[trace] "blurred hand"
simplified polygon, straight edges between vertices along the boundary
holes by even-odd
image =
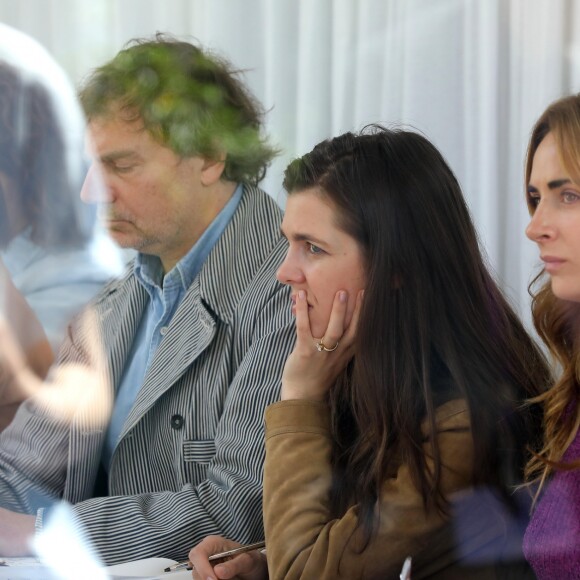
[[[339,291],[335,297],[327,329],[323,338],[317,339],[311,335],[306,297],[304,291],[299,291],[296,300],[296,323],[297,339],[296,346],[286,362],[282,378],[282,390],[281,399],[307,399],[322,400],[354,354],[354,340],[362,303],[363,290],[359,292],[356,297],[349,297],[347,291]],[[344,324],[349,300],[356,300],[352,318],[348,326]],[[328,350],[338,345],[332,352],[316,349],[321,339]]]
[[[12,512],[0,507],[0,555],[8,557],[15,557],[31,555],[30,543],[35,533],[35,516]]]
[[[33,350],[46,349],[45,359],[32,359],[29,363],[41,378],[45,376],[52,358],[52,352],[42,325],[24,297],[13,283],[10,273],[0,257],[0,318],[4,319],[14,335],[18,343],[26,353]]]
[[[37,384],[38,380],[45,377],[53,360],[53,353],[40,322],[22,295],[14,285],[7,269],[0,258],[0,343],[2,347],[0,354],[0,432],[10,423],[20,403],[31,394],[24,384]]]
[[[232,579],[241,580],[267,580],[268,576],[266,557],[258,550],[241,554],[226,561],[221,561],[213,566],[208,559],[211,555],[242,546],[238,543],[219,536],[208,536],[189,552],[189,560],[193,566],[192,574],[193,580],[228,580]]]
[[[51,376],[46,378],[54,357],[49,343],[40,323],[30,307],[13,283],[8,271],[0,258],[0,431],[10,423],[20,403],[26,399],[34,397],[53,410],[55,417],[68,421],[83,407],[91,409],[91,418],[101,427],[108,422],[112,405],[111,389],[107,381],[106,362],[96,315],[92,309],[85,309],[76,326],[83,328],[88,338],[83,355],[83,362],[62,364],[52,369]],[[77,388],[79,384],[83,385],[82,389]]]
[[[41,324],[25,299],[14,285],[7,269],[0,258],[0,333],[2,348],[0,355],[0,406],[10,405],[18,403],[30,394],[23,391],[20,384],[19,375],[25,369],[31,371],[39,378],[44,378],[53,360],[53,354]]]

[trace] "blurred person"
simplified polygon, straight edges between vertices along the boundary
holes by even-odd
[[[559,378],[546,393],[535,400],[544,404],[544,441],[540,452],[531,459],[527,470],[529,479],[536,485],[536,503],[524,540],[524,551],[538,578],[580,578],[580,266],[580,95],[572,95],[554,102],[544,111],[534,126],[528,147],[525,172],[527,205],[532,218],[525,232],[529,239],[537,243],[544,267],[531,285],[533,321],[538,332],[560,370]]]
[[[215,532],[248,541],[262,537],[263,409],[279,398],[282,367],[295,342],[288,291],[274,279],[287,245],[279,230],[282,213],[275,201],[257,186],[275,152],[262,133],[262,109],[237,77],[230,64],[193,44],[160,35],[153,39],[135,40],[87,78],[79,95],[89,122],[90,147],[94,159],[81,194],[85,201],[99,203],[99,218],[120,246],[139,251],[122,278],[108,285],[92,303],[93,323],[89,329],[78,319],[71,325],[56,368],[83,363],[96,336],[104,352],[105,368],[101,374],[111,385],[102,395],[114,399],[111,418],[99,426],[92,407],[101,412],[102,404],[85,404],[67,423],[43,402],[27,401],[0,438],[0,502],[5,509],[0,510],[0,555],[28,554],[30,537],[51,525],[51,515],[66,502],[74,517],[74,524],[107,564],[153,556],[183,559],[192,544]],[[97,169],[101,170],[105,187],[101,193],[93,187]]]
[[[122,265],[113,245],[98,229],[94,209],[82,203],[79,196],[88,165],[84,153],[84,135],[85,125],[81,108],[64,72],[40,45],[22,33],[0,23],[0,255],[16,287],[23,295],[40,321],[54,351],[58,351],[68,321],[114,276],[120,273]]]
[[[0,264],[2,289],[5,298],[0,304],[0,315],[7,319],[30,365],[41,378],[45,376],[51,361],[51,352],[55,353],[64,337],[66,325],[114,275],[119,274],[121,265],[111,241],[98,231],[95,210],[81,203],[79,196],[88,165],[83,155],[84,122],[82,112],[73,90],[64,73],[40,45],[24,34],[0,24]],[[18,405],[29,393],[20,388],[3,366],[0,401],[0,430],[10,422]],[[34,334],[34,344],[29,342]]]
[[[0,260],[0,319],[2,351],[0,353],[0,431],[4,429],[11,421],[18,406],[29,393],[21,387],[19,380],[19,371],[25,368],[35,373],[38,378],[45,378],[53,360],[53,353],[45,333],[36,316],[22,295],[15,286],[1,259]],[[16,342],[16,348],[22,352],[22,359],[18,361],[18,354],[14,360],[14,351],[7,348],[7,334]]]
[[[264,521],[267,558],[255,551],[210,568],[207,556],[238,545],[218,537],[209,537],[189,553],[194,578],[350,579],[395,578],[409,555],[412,559],[412,578],[533,578],[520,549],[527,510],[512,493],[522,481],[528,442],[539,434],[541,415],[536,407],[522,405],[528,397],[538,394],[551,377],[546,362],[494,282],[481,255],[476,232],[456,178],[436,148],[418,133],[374,127],[359,134],[348,133],[322,143],[287,167],[284,186],[289,194],[282,228],[290,247],[276,277],[291,288],[298,341],[283,370],[281,400],[266,409],[266,456],[264,478]]]

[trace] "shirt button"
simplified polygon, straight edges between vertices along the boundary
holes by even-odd
[[[166,334],[168,329],[167,326],[164,326],[160,328],[160,333],[163,337]]]
[[[176,430],[178,430],[182,428],[184,424],[184,419],[181,415],[177,414],[176,414],[171,417],[171,427]]]

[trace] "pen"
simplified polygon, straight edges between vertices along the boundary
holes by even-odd
[[[211,563],[212,562],[230,557],[243,553],[255,550],[263,549],[265,546],[265,542],[261,541],[253,544],[246,545],[233,549],[211,555],[208,559]],[[184,562],[176,563],[164,569],[164,572],[171,572],[186,569],[191,569],[191,564],[188,560]]]

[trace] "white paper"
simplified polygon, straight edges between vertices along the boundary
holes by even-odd
[[[163,572],[166,568],[176,563],[175,560],[164,558],[146,558],[148,559],[137,560],[103,568],[110,576],[112,580],[138,579],[141,580],[191,580],[191,571],[187,570],[181,570],[173,572]]]
[[[191,571],[181,570],[174,572],[164,572],[165,568],[175,564],[175,560],[164,558],[147,558],[102,568],[100,572],[102,577],[103,571],[110,580],[191,580]],[[0,565],[0,580],[61,580],[62,576],[50,568],[42,564],[38,558],[28,558],[0,558],[0,562],[4,562],[4,565]],[[83,579],[91,577],[83,573]],[[81,575],[81,571],[76,571]]]
[[[9,566],[0,566],[0,580],[59,580],[58,576],[54,575],[50,569],[37,563],[32,565],[27,565],[23,563],[19,563]]]

